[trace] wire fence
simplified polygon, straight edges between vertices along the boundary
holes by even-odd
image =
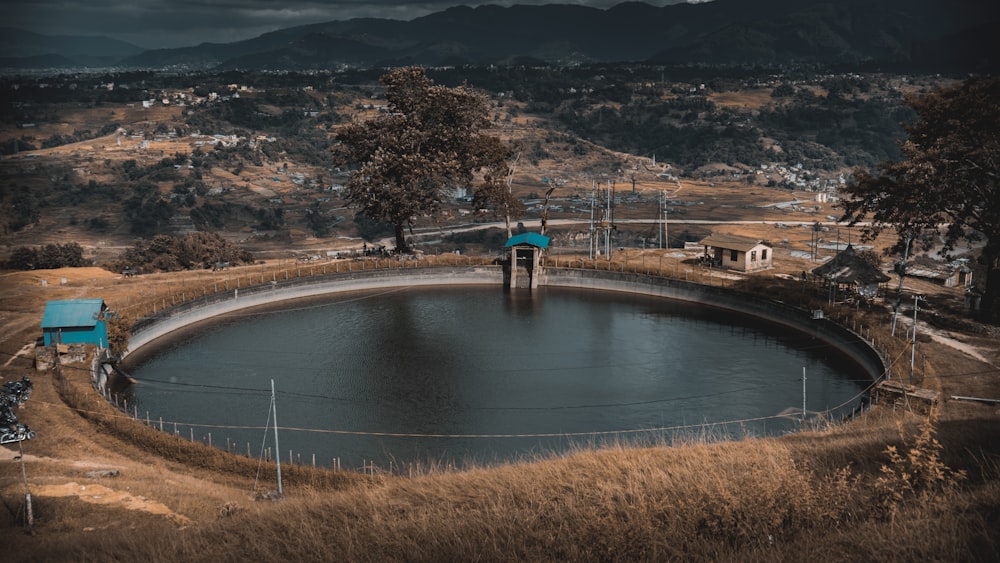
[[[381,256],[258,264],[202,274],[180,282],[154,285],[152,292],[146,291],[144,297],[114,308],[136,320],[133,330],[138,330],[176,314],[228,298],[237,290],[246,295],[297,285],[313,284],[318,280],[359,275],[376,276],[383,273],[463,267],[501,268],[503,257],[445,254],[418,258]],[[754,307],[766,309],[769,315],[799,318],[817,303],[822,303],[822,297],[806,298],[796,305],[749,293],[733,292],[738,282],[718,270],[674,260],[622,253],[617,259],[591,259],[586,257],[546,255],[541,265],[550,273],[604,272],[628,283],[654,283],[706,289],[716,295],[738,295],[737,300],[753,299]],[[851,403],[857,403],[846,417],[853,417],[864,410],[868,393],[881,379],[896,379],[894,368],[909,349],[901,339],[889,335],[888,326],[875,323],[858,308],[828,308],[821,322],[809,324],[823,327],[823,337],[836,340],[856,355],[867,356],[868,366],[880,365],[871,384],[845,404],[809,416],[814,420],[832,421],[831,417]],[[771,416],[648,428],[568,433],[506,434],[417,434],[401,432],[373,432],[358,430],[281,427],[283,431],[361,436],[389,436],[397,438],[460,438],[464,439],[561,438],[665,434],[673,432],[704,432],[710,429],[737,427],[753,422],[790,418],[787,413]],[[108,391],[106,398],[124,416],[164,432],[183,437],[181,429],[187,428],[189,440],[213,444],[211,430],[262,430],[260,426],[212,425],[150,418],[149,413],[139,413],[137,405],[118,404],[118,397]],[[230,440],[226,437],[226,452],[242,453]],[[288,463],[301,463],[301,453],[295,458],[290,450]],[[375,465],[365,462],[366,471],[376,471]],[[266,452],[267,459],[273,459],[279,452]],[[331,461],[333,468],[340,468],[339,458]],[[310,462],[316,466],[315,453]],[[214,446],[222,446],[217,437]],[[251,454],[248,442],[246,455]]]
[[[793,425],[797,420],[799,430],[822,430],[862,414],[870,404],[865,399],[877,382],[873,382],[841,404],[819,411],[789,411],[773,415],[638,428],[568,432],[498,433],[427,433],[375,431],[287,426],[278,426],[277,431],[301,433],[318,437],[335,435],[376,438],[385,437],[411,439],[454,439],[488,441],[508,439],[534,439],[555,438],[569,441],[575,439],[613,439],[612,444],[628,443],[629,438],[648,437],[647,443],[670,443],[670,437],[694,437],[698,439],[731,439],[735,435],[747,435],[747,425],[772,421],[781,421]],[[280,452],[264,444],[257,453],[249,440],[236,441],[225,435],[227,431],[257,431],[265,434],[275,429],[273,425],[209,424],[167,419],[161,416],[152,416],[148,411],[140,412],[138,402],[131,402],[106,389],[101,395],[115,412],[111,414],[74,405],[69,405],[81,415],[100,418],[105,423],[127,422],[140,424],[178,439],[222,449],[228,453],[273,462],[281,456],[280,462],[296,465],[343,470],[343,458],[335,456],[317,461],[316,453],[304,454],[290,449]],[[414,464],[389,461],[386,466],[381,466],[371,459],[362,459],[359,467],[348,467],[348,469],[373,474],[380,473],[403,474],[404,469],[412,475]],[[39,402],[40,405],[55,406],[49,403]]]

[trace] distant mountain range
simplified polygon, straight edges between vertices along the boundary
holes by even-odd
[[[67,36],[51,36],[9,27],[0,27],[0,68],[58,68],[88,66],[93,67],[103,67],[115,65],[124,59],[141,53],[145,50],[129,43],[105,37]]]
[[[143,51],[134,45],[105,38],[48,37],[17,30],[0,30],[1,66],[111,66],[138,68],[246,69],[327,69],[344,65],[365,67],[407,64],[444,65],[524,63],[575,64],[610,62],[643,62],[655,64],[763,64],[812,63],[859,66],[864,65],[913,71],[997,72],[1000,49],[1000,2],[976,0],[719,0],[696,4],[676,4],[659,7],[632,1],[606,9],[569,5],[456,7],[409,21],[368,18],[326,22],[284,29],[234,43],[205,43],[191,47]]]

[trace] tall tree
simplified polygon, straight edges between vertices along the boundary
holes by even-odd
[[[500,140],[485,133],[490,126],[488,98],[466,87],[450,88],[433,84],[421,67],[404,67],[391,70],[380,78],[385,87],[386,109],[373,118],[344,126],[336,133],[340,144],[337,149],[342,160],[359,165],[345,189],[345,197],[371,219],[391,223],[394,227],[397,250],[408,250],[404,230],[412,228],[415,218],[438,213],[446,189],[472,182],[474,171],[486,165]]]
[[[902,147],[900,160],[882,162],[877,175],[865,170],[856,170],[854,179],[845,189],[850,198],[845,204],[844,219],[855,223],[869,219],[872,223],[864,228],[865,236],[874,237],[887,226],[902,234],[939,229],[944,237],[943,253],[950,253],[961,240],[970,244],[983,243],[980,260],[987,270],[986,284],[980,309],[981,317],[988,322],[1000,323],[1000,188],[998,182],[1000,159],[1000,78],[971,78],[960,85],[940,89],[923,97],[909,99],[908,104],[918,113],[916,122],[906,127],[908,136]]]

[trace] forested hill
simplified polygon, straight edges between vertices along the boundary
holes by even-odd
[[[306,69],[335,68],[342,65],[366,67],[407,64],[446,66],[494,64],[570,64],[604,62],[644,62],[660,64],[761,64],[814,63],[877,67],[886,70],[977,72],[996,71],[1000,41],[1000,3],[971,0],[716,0],[709,2],[658,7],[633,1],[602,9],[567,4],[455,7],[409,21],[370,18],[325,22],[274,31],[249,40],[124,54],[119,64],[139,68]]]

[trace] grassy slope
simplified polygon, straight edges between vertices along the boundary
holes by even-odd
[[[886,485],[877,485],[889,444],[902,444],[897,422],[912,436],[917,418],[885,409],[843,429],[727,444],[692,443],[669,448],[588,452],[537,463],[456,473],[434,473],[413,479],[322,474],[287,467],[284,502],[254,502],[255,464],[116,420],[77,371],[64,370],[64,380],[32,370],[29,359],[7,359],[36,337],[45,300],[103,296],[118,307],[141,310],[152,288],[161,303],[202,273],[148,276],[128,281],[97,268],[0,275],[0,363],[4,382],[30,373],[36,392],[17,416],[40,434],[24,446],[26,475],[32,488],[35,526],[29,535],[22,526],[24,491],[17,447],[0,446],[0,547],[4,560],[326,560],[699,559],[1000,560],[1000,491],[997,486],[1000,419],[996,406],[947,401],[938,424],[945,464],[968,473],[955,487],[908,492],[898,474]],[[681,187],[640,166],[639,190],[655,200],[661,192],[699,204],[670,219],[737,219],[814,220],[837,212],[825,203],[813,214],[755,208],[749,218],[743,206],[789,200],[796,194],[754,186],[751,190],[685,180]],[[527,142],[543,142],[551,156],[532,166],[522,160],[516,191],[545,193],[540,177],[566,177],[559,198],[576,191],[589,198],[590,178],[624,162],[626,170],[637,164],[627,156],[590,149],[583,164],[567,145],[550,141],[551,132],[527,126],[524,116],[508,134]],[[961,341],[992,352],[987,364],[933,341],[920,341],[928,357],[924,385],[944,393],[1000,397],[999,354],[995,340],[951,333]],[[72,181],[113,179],[99,162],[138,158],[143,165],[190,148],[190,138],[162,143],[142,152],[127,138],[122,148],[112,136],[36,152],[89,172]],[[35,131],[38,138],[115,121],[138,126],[176,118],[176,108],[106,108],[83,112],[75,108]],[[51,230],[38,228],[4,241],[7,246],[78,240],[90,250],[110,241],[109,253],[131,243],[131,236],[119,231],[111,238],[49,217]],[[800,249],[811,239],[807,230],[742,225],[738,231],[775,241],[787,238]],[[714,100],[722,106],[757,109],[770,102],[766,91],[737,96],[721,95]],[[273,163],[241,174],[270,189]],[[655,211],[620,207],[621,217],[655,217]],[[782,267],[793,274],[810,265],[782,257]],[[110,479],[86,476],[95,469],[117,469],[121,475]],[[935,469],[929,457],[909,469]],[[217,168],[215,182],[235,179]],[[273,469],[264,468],[263,482],[273,483]],[[647,260],[675,270],[670,259]],[[73,483],[71,496],[55,496]],[[5,129],[0,139],[21,133]]]
[[[37,390],[19,417],[45,438],[25,443],[27,475],[34,490],[35,529],[27,536],[18,524],[23,517],[23,490],[19,464],[0,457],[0,495],[10,513],[0,531],[7,554],[18,560],[228,560],[254,558],[351,560],[548,559],[790,559],[837,554],[845,559],[996,559],[1000,554],[1000,427],[995,407],[948,402],[937,425],[943,451],[924,445],[913,460],[890,463],[886,445],[894,444],[906,454],[920,419],[881,408],[849,427],[769,439],[714,444],[698,439],[671,447],[585,452],[535,463],[454,473],[433,471],[413,479],[325,473],[292,467],[285,470],[286,498],[278,503],[252,500],[256,464],[113,418],[113,411],[96,396],[82,370],[64,369],[61,375],[32,374]],[[68,284],[42,288],[35,273],[4,276],[4,318],[24,327],[4,333],[3,351],[13,352],[35,331],[45,298],[106,295],[135,289],[96,270],[56,271]],[[995,378],[995,369],[951,348],[929,345],[929,385],[954,394],[979,377],[935,377],[973,373]],[[6,380],[29,372],[29,360],[15,359],[3,371]],[[57,497],[48,492],[69,482],[77,485],[74,496]],[[93,469],[120,469],[117,478],[87,477]],[[264,470],[262,482],[273,483],[273,470]],[[94,496],[113,497],[116,501],[98,505]],[[155,512],[154,502],[169,508],[170,515]],[[79,487],[109,487],[91,495]],[[893,469],[880,485],[883,464]],[[954,478],[950,470],[965,471],[965,479]],[[926,480],[902,478],[901,470]],[[979,390],[996,390],[995,382]]]

